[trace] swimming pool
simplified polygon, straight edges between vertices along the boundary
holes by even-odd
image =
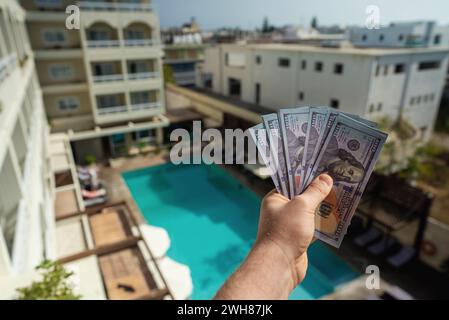
[[[169,257],[190,267],[194,288],[192,299],[211,299],[225,280],[245,258],[255,239],[258,222],[260,198],[223,169],[215,165],[181,165],[165,164],[162,165],[124,173],[123,176],[132,195],[148,223],[165,228],[169,233],[171,240],[171,247],[167,253]],[[306,279],[291,295],[290,299],[315,299],[333,291],[336,286],[352,279],[358,275],[345,262],[322,243],[316,241],[311,247],[309,253],[309,268]]]

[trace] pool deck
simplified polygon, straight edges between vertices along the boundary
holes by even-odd
[[[420,261],[413,261],[407,268],[398,270],[393,268],[386,263],[384,259],[373,256],[365,249],[357,247],[350,239],[347,239],[339,250],[333,249],[335,253],[351,265],[351,266],[364,275],[366,266],[373,264],[379,266],[381,273],[381,277],[391,284],[401,287],[417,299],[436,299],[444,297],[449,297],[449,278],[443,274],[436,271]],[[162,153],[155,156],[140,156],[115,160],[111,166],[101,166],[100,171],[100,177],[105,183],[109,197],[109,203],[125,201],[129,206],[132,216],[140,223],[145,222],[144,218],[126,185],[124,180],[121,175],[124,172],[167,163],[167,153]],[[222,165],[228,172],[242,183],[251,189],[258,195],[262,197],[273,188],[270,180],[262,180],[255,177],[245,170],[240,166],[230,166]],[[344,294],[337,294],[326,298],[342,298],[346,295],[347,298],[354,298],[354,292],[350,291]]]

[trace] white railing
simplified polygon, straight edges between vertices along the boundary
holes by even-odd
[[[107,75],[93,76],[93,81],[98,83],[105,82],[123,81],[124,79],[123,75],[119,74],[116,74],[112,75]]]
[[[141,46],[139,47],[146,46],[153,46],[157,44],[157,43],[155,40],[151,39],[125,39],[124,42],[125,42],[125,46],[132,47],[136,47]]]
[[[119,47],[120,45],[120,41],[118,40],[88,40],[87,43],[88,47],[91,48],[102,48]]]
[[[137,73],[132,73],[128,74],[129,81],[130,80],[139,80],[153,78],[159,78],[160,76],[159,72],[141,72]]]
[[[148,3],[119,3],[103,2],[83,1],[78,2],[78,6],[83,10],[100,11],[105,11],[103,10],[110,11],[152,11],[152,6]]]
[[[137,111],[141,111],[153,109],[156,109],[160,107],[160,103],[158,102],[146,102],[148,103],[144,103],[131,105],[131,111],[135,112]]]
[[[101,115],[108,115],[120,113],[126,113],[128,110],[126,106],[115,106],[113,107],[98,107],[98,114]]]
[[[17,64],[17,58],[16,54],[12,54],[10,55],[0,59],[0,83],[8,74],[8,70],[10,66],[13,66]]]

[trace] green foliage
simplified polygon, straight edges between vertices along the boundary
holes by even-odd
[[[311,21],[310,27],[316,29],[318,26],[318,21],[316,16],[314,16]]]
[[[93,155],[86,155],[85,157],[85,161],[87,165],[92,165],[96,163],[96,157]]]
[[[176,82],[174,76],[173,70],[171,66],[169,65],[164,64],[163,68],[164,78],[165,83],[170,83],[175,84]]]
[[[401,177],[408,180],[418,180],[427,183],[436,187],[440,187],[445,185],[445,178],[449,170],[445,163],[438,158],[445,151],[431,144],[427,144],[417,149],[413,156],[408,159],[407,166],[397,174]]]
[[[69,277],[73,275],[73,273],[68,271],[62,266],[56,262],[46,260],[36,267],[36,270],[40,271],[42,277],[42,281],[35,281],[28,287],[21,288],[17,289],[19,295],[18,300],[78,300],[82,297],[79,295],[75,295],[71,286],[67,281]]]
[[[269,21],[267,17],[265,17],[263,21],[262,28],[262,33],[270,33],[274,31],[274,27],[270,25]]]

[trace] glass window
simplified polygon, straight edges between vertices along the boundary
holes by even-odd
[[[344,65],[340,63],[336,63],[334,67],[334,73],[337,74],[343,74],[344,69]]]
[[[44,30],[43,33],[43,39],[45,44],[50,45],[61,45],[66,43],[66,35],[64,30],[60,29],[56,29],[54,30]]]
[[[315,65],[315,71],[320,72],[322,71],[323,67],[323,63],[321,62],[316,62]]]
[[[71,111],[75,110],[79,108],[79,101],[77,98],[73,97],[63,97],[65,98],[60,98],[58,101],[58,106],[59,110],[64,111]]]
[[[69,65],[61,64],[57,64],[59,65],[51,65],[49,71],[52,78],[56,80],[65,80],[69,79],[73,77],[73,70],[71,66]]]
[[[286,58],[279,58],[278,63],[279,66],[282,67],[289,67],[290,65],[290,59]]]

